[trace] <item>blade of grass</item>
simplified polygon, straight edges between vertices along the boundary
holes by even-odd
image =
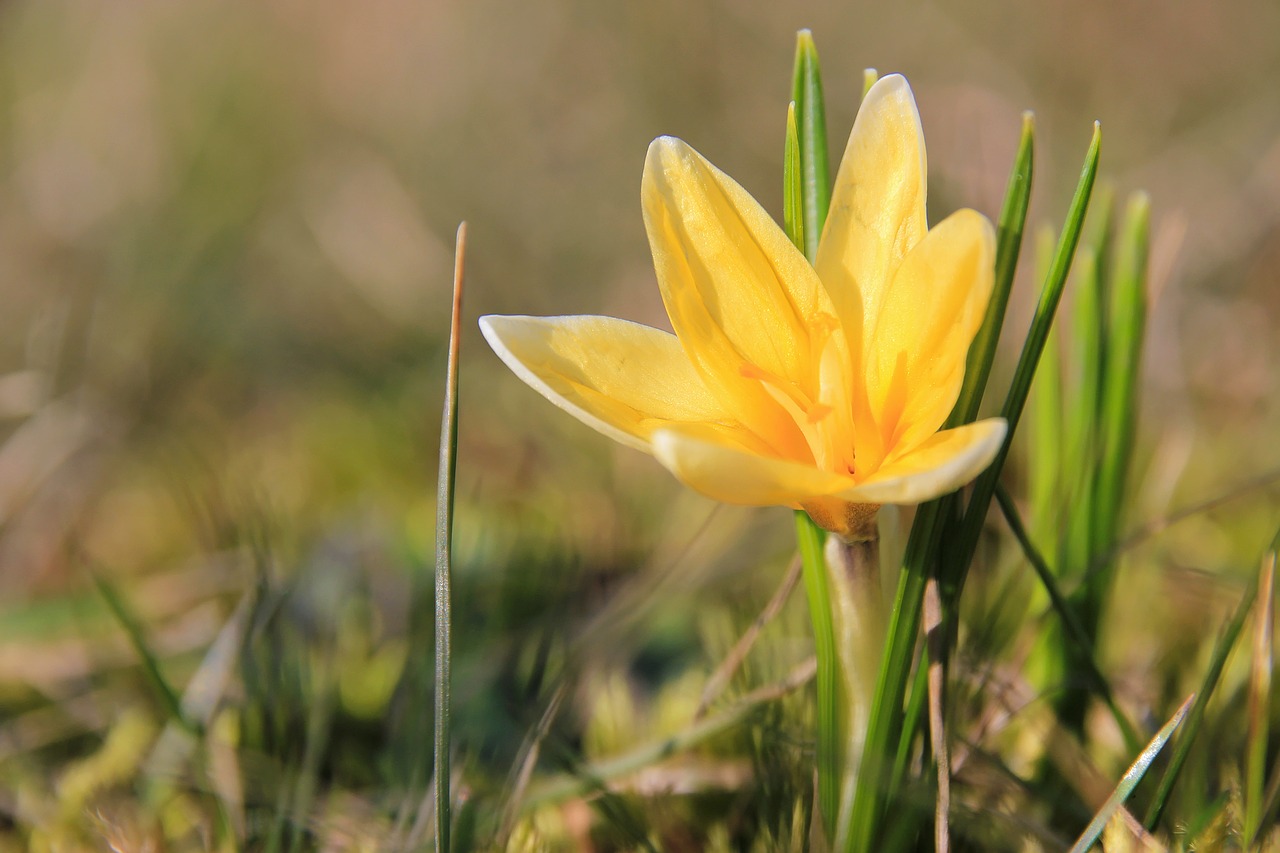
[[[1090,208],[1089,227],[1076,261],[1078,276],[1077,302],[1072,317],[1073,344],[1077,349],[1076,379],[1078,383],[1078,403],[1087,414],[1081,417],[1083,429],[1079,437],[1083,443],[1082,450],[1092,450],[1101,410],[1110,351],[1109,345],[1111,277],[1108,262],[1111,252],[1111,237],[1114,209],[1114,190],[1104,183],[1097,188]]]
[[[1270,782],[1268,783],[1256,830],[1253,837],[1246,836],[1251,850],[1258,840],[1257,836],[1264,827],[1274,826],[1280,811],[1280,756],[1277,756],[1272,768]],[[1273,583],[1277,553],[1280,549],[1280,533],[1278,531],[1262,561]],[[1269,607],[1275,607],[1273,601]]]
[[[211,792],[218,811],[220,830],[231,843],[243,845],[245,834],[245,818],[243,782],[236,746],[215,724],[215,715],[224,705],[226,694],[234,679],[250,626],[256,591],[252,589],[243,596],[206,651],[198,667],[185,686],[180,702],[184,718],[188,718],[206,731],[203,746]],[[172,780],[180,777],[199,742],[184,729],[181,719],[167,724],[157,739],[143,765],[147,796],[164,796],[163,789]]]
[[[1258,599],[1255,605],[1255,629],[1248,706],[1248,731],[1246,741],[1244,785],[1244,838],[1251,839],[1250,846],[1260,830],[1270,714],[1270,694],[1272,678],[1272,642],[1274,611],[1274,588],[1275,554],[1271,551],[1263,561],[1258,582]]]
[[[1098,168],[1101,138],[1100,125],[1095,123],[1094,132],[1081,173],[1040,299],[1001,412],[1008,424],[1008,436],[992,464],[976,481],[970,502],[953,540],[956,546],[950,552],[951,559],[944,565],[943,591],[949,604],[954,604],[962,588],[1000,475],[1019,421],[1071,267]]]
[[[317,662],[312,668],[312,675],[317,685],[309,696],[303,752],[294,781],[289,813],[289,843],[287,849],[293,853],[305,849],[309,842],[312,825],[311,817],[320,786],[321,764],[328,750],[337,700],[337,678],[333,661],[327,659]]]
[[[1109,269],[1112,262],[1113,224],[1115,209],[1115,190],[1109,183],[1104,181],[1097,189],[1089,229],[1084,238],[1094,254],[1100,270]],[[1098,305],[1097,325],[1100,330],[1109,327],[1110,306],[1104,298]],[[1109,281],[1102,282],[1103,292],[1110,293]],[[1101,386],[1096,389],[1101,398]],[[1105,352],[1102,360],[1105,361]]]
[[[799,178],[803,242],[796,244],[810,261],[814,261],[830,201],[829,157],[823,92],[818,54],[810,30],[802,29],[797,34],[792,96],[797,127]]]
[[[791,560],[780,585],[764,608],[734,645],[730,652],[707,680],[694,715],[695,721],[705,716],[711,705],[720,694],[743,662],[763,630],[781,611],[800,580],[802,569],[801,559],[798,555]]]
[[[902,699],[916,655],[916,643],[925,585],[941,528],[942,501],[933,501],[919,507],[908,541],[886,635],[887,641],[869,717],[866,745],[858,775],[860,783],[855,794],[851,824],[850,849],[862,853],[874,850],[883,805],[890,792],[886,784],[885,767],[890,748],[895,745],[902,730]],[[904,733],[902,742],[909,746],[912,738]],[[914,724],[917,719],[914,715],[908,722]]]
[[[921,507],[913,527],[891,617],[890,630],[871,718],[867,749],[860,776],[867,780],[881,780],[884,753],[896,738],[899,752],[893,766],[904,769],[906,752],[913,741],[918,714],[910,715],[903,730],[902,708],[899,703],[914,656],[915,640],[925,579],[943,525],[956,511],[959,499],[954,494]],[[999,222],[995,287],[982,330],[970,351],[965,383],[948,425],[963,423],[976,417],[992,361],[1016,267],[1029,197],[1033,166],[1034,124],[1030,114],[1025,114],[1022,136]],[[853,849],[870,850],[884,795],[874,784],[864,784],[855,803],[855,826],[859,834]],[[909,706],[919,708],[923,697],[912,696]],[[923,689],[924,679],[917,679],[918,688]]]
[[[930,578],[926,585],[923,608],[925,637],[930,659],[927,666],[928,700],[931,743],[936,768],[935,841],[935,853],[949,853],[949,817],[951,805],[950,788],[950,766],[945,725],[944,701],[945,674],[942,662],[945,655],[945,640],[941,602],[936,579]]]
[[[289,816],[288,801],[294,788],[293,781],[295,771],[291,768],[285,768],[277,790],[277,795],[272,814],[271,822],[264,845],[265,853],[277,853],[281,848]]]
[[[437,507],[435,598],[434,764],[435,772],[435,850],[446,853],[450,850],[451,804],[450,768],[451,684],[451,581],[452,535],[456,469],[458,408],[458,368],[466,238],[466,223],[462,222],[457,230],[447,377],[440,438]]]
[[[1110,550],[1115,542],[1119,523],[1123,515],[1124,490],[1128,475],[1136,429],[1137,407],[1136,385],[1139,379],[1148,305],[1146,297],[1150,207],[1146,194],[1133,195],[1127,208],[1118,254],[1109,310],[1106,371],[1100,404],[1099,462],[1094,501],[1093,533],[1090,554],[1098,554]],[[1107,585],[1104,577],[1089,581],[1091,587]]]
[[[900,701],[911,664],[926,574],[936,552],[934,542],[941,536],[944,524],[949,545],[945,562],[939,566],[939,580],[947,613],[953,612],[976,548],[994,490],[1020,417],[1068,275],[1097,172],[1100,149],[1100,127],[1096,122],[1093,135],[1052,264],[1001,413],[1008,423],[1008,437],[990,467],[977,480],[966,512],[959,523],[946,524],[955,517],[958,498],[954,494],[920,508],[916,523],[922,527],[919,539],[913,529],[890,624],[890,632],[870,724],[868,743],[860,776],[864,781],[853,809],[856,835],[852,849],[865,853],[872,849],[886,794],[870,780],[883,780],[883,751],[890,744],[910,744],[914,738],[899,734],[903,721]],[[950,645],[954,645],[955,619],[948,619]],[[909,726],[917,722],[913,719],[904,721]]]
[[[1125,773],[1114,791],[1072,847],[1069,853],[1086,853],[1092,847],[1107,825],[1142,779],[1153,761],[1185,717],[1195,698],[1194,694],[1186,699],[1175,713],[1157,733]]]
[[[1065,356],[1069,364],[1066,374],[1071,380],[1065,391],[1062,409],[1065,444],[1062,457],[1061,487],[1066,491],[1059,499],[1070,511],[1063,519],[1065,526],[1059,572],[1063,578],[1080,578],[1088,561],[1091,538],[1092,499],[1095,492],[1097,438],[1102,381],[1104,333],[1101,316],[1103,300],[1101,292],[1104,284],[1094,246],[1082,246],[1077,254],[1074,279],[1075,301],[1069,324],[1059,331],[1069,331]]]
[[[820,68],[816,48],[809,30],[798,31],[793,79],[793,102],[788,112],[784,158],[784,221],[793,242],[813,263],[830,200],[829,164]],[[834,838],[840,797],[841,763],[843,741],[840,686],[832,600],[823,553],[825,534],[805,512],[796,512],[797,540],[815,644],[816,664],[816,692],[818,808],[827,839]]]
[[[1208,703],[1218,685],[1227,660],[1255,600],[1257,589],[1252,583],[1244,594],[1236,611],[1224,627],[1214,651],[1209,666],[1188,717],[1187,724],[1176,744],[1169,764],[1162,775],[1143,822],[1148,831],[1153,831],[1161,818],[1173,788],[1187,759],[1205,714]]]
[[[997,245],[994,284],[983,322],[968,352],[965,372],[960,394],[947,423],[949,428],[976,420],[994,359],[1019,259],[1033,176],[1035,127],[1033,114],[1027,111],[1023,114],[1020,140],[997,224]]]
[[[825,534],[804,511],[797,511],[795,517],[803,580],[814,634],[816,659],[817,727],[816,752],[818,780],[818,800],[820,813],[828,838],[833,838],[839,809],[840,758],[843,753],[843,743],[840,686],[831,594],[823,553]]]
[[[1187,819],[1180,820],[1180,836],[1185,840],[1181,849],[1189,851],[1212,851],[1230,849],[1227,842],[1229,838],[1234,840],[1235,833],[1230,831],[1238,816],[1233,791],[1224,791]]]
[[[1259,827],[1268,827],[1276,825],[1277,818],[1280,814],[1280,755],[1277,756],[1272,766],[1259,822]],[[1250,846],[1257,844],[1256,836],[1249,840]]]
[[[905,723],[901,728],[895,759],[888,782],[887,791],[899,790],[910,766],[913,754],[912,743],[926,712],[928,697],[928,683],[927,678],[929,669],[927,665],[917,665],[912,682],[908,688],[908,697],[903,716]]]
[[[962,388],[946,425],[952,427],[973,421],[977,417],[993,363],[1019,259],[1034,170],[1034,115],[1028,111],[1023,114],[1020,138],[997,225],[997,246],[993,292],[989,300],[983,323],[969,349]],[[910,721],[906,726],[894,726],[901,729],[888,790],[895,790],[904,776],[915,727],[925,705],[927,678],[921,669],[910,691],[904,719]],[[886,645],[885,662],[890,660],[895,636],[907,637],[896,630],[901,619],[903,625],[913,621],[909,611],[899,606],[915,598],[916,592],[900,585],[898,598],[891,617],[890,640]],[[955,511],[957,497],[953,494],[925,507],[916,521],[921,533],[935,529],[939,511],[945,516]],[[881,703],[886,694],[879,692],[872,713],[873,721],[888,714]],[[932,564],[931,549],[909,549],[910,554],[919,555],[923,564]],[[904,659],[899,653],[893,656],[897,666],[910,668],[911,659]],[[864,93],[876,79],[874,69],[867,69]],[[899,579],[904,584],[914,575],[909,568]],[[913,526],[911,537],[917,538],[917,527]],[[870,749],[876,743],[869,738]]]
[[[924,702],[925,678],[918,677],[908,705],[914,709],[904,730],[902,699],[914,660],[924,587],[944,519],[955,512],[956,500],[954,494],[920,506],[909,537],[890,617],[885,647],[868,725],[867,744],[859,774],[861,783],[854,799],[851,850],[871,851],[886,794],[885,781],[889,781],[891,791],[898,782],[885,779],[885,763],[893,746],[897,746],[891,780],[900,780],[914,735],[913,730]],[[982,328],[970,349],[964,384],[947,426],[973,421],[978,411],[992,363],[1016,269],[1032,182],[1034,139],[1034,120],[1029,112],[1023,118],[1020,142],[998,223],[995,285]]]
[[[814,678],[817,665],[815,659],[811,658],[798,665],[782,681],[753,690],[724,711],[709,716],[672,736],[640,746],[628,753],[587,766],[572,774],[550,778],[533,787],[520,805],[521,812],[526,814],[540,806],[562,801],[598,790],[602,785],[695,747],[737,725],[764,704],[781,698]]]
[[[1118,541],[1112,549],[1098,558],[1095,563],[1100,564],[1115,558],[1120,554],[1139,545],[1180,522],[1211,511],[1231,502],[1244,498],[1280,482],[1280,467],[1247,480],[1215,496],[1196,502],[1160,517],[1150,520],[1135,528],[1122,539]]]
[[[1081,578],[1073,598],[1090,639],[1094,639],[1115,571],[1114,560],[1094,565],[1094,556],[1111,550],[1125,509],[1123,503],[1131,462],[1138,403],[1137,388],[1147,309],[1146,290],[1149,220],[1149,204],[1144,194],[1135,194],[1127,208],[1114,270],[1106,269],[1111,198],[1106,192],[1101,223],[1091,249],[1094,260],[1093,287],[1083,287],[1081,294],[1089,297],[1079,315],[1077,339],[1081,349],[1081,382],[1076,407],[1089,421],[1076,431],[1082,454],[1067,461],[1072,468],[1082,473],[1071,505],[1079,510],[1073,517],[1063,568],[1068,576]],[[1063,723],[1078,731],[1083,729],[1089,695],[1082,690],[1068,690],[1055,703]],[[1064,682],[1075,685],[1087,664],[1083,661],[1084,647],[1077,644],[1063,647]]]
[[[1052,608],[1058,614],[1068,635],[1081,650],[1081,657],[1086,666],[1085,673],[1106,704],[1123,737],[1130,752],[1137,752],[1142,746],[1136,731],[1116,703],[1108,681],[1097,666],[1092,642],[1070,603],[1061,591],[1054,574],[1039,551],[1031,541],[1011,497],[1002,485],[997,485],[995,496],[1008,525],[1049,596]]]
[[[169,719],[190,734],[199,736],[201,727],[183,713],[178,693],[164,676],[159,659],[147,639],[144,627],[115,587],[97,570],[90,568],[89,573],[99,593],[111,612],[124,630],[141,663],[143,671],[161,706]]]
[[[804,204],[802,169],[796,115],[796,104],[793,100],[788,106],[784,147],[783,170],[784,200],[783,198],[784,226],[787,236],[796,247],[805,250],[805,239]]]
[[[1064,442],[1063,431],[1064,392],[1060,332],[1056,323],[1051,330],[1039,363],[1030,396],[1027,427],[1028,437],[1027,493],[1031,511],[1031,529],[1038,541],[1050,543],[1055,551],[1060,538],[1063,488],[1062,483],[1066,469],[1062,456]],[[1045,279],[1051,263],[1054,241],[1052,228],[1046,227],[1038,233],[1036,241],[1036,280]]]
[[[565,680],[554,692],[535,729],[528,738],[517,761],[517,769],[510,794],[504,798],[503,813],[494,843],[494,849],[506,850],[519,817],[519,805],[530,782],[541,751],[542,743],[546,738],[568,692],[569,681]]]

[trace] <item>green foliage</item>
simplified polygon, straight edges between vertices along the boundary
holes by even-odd
[[[955,848],[1064,849],[1083,832],[1108,851],[1152,842],[1100,808],[1117,789],[1157,843],[1177,850],[1280,849],[1275,703],[1266,701],[1268,616],[1255,567],[1262,538],[1275,533],[1275,497],[1266,478],[1232,490],[1234,444],[1251,467],[1267,445],[1267,423],[1245,403],[1222,407],[1192,379],[1200,436],[1254,432],[1256,441],[1202,441],[1184,475],[1167,440],[1188,415],[1140,406],[1153,268],[1170,266],[1159,253],[1167,187],[1113,208],[1103,192],[1083,211],[1097,169],[1093,146],[1065,221],[1034,263],[1018,263],[1028,209],[1051,211],[1062,166],[1028,117],[990,132],[1018,141],[998,222],[996,289],[967,368],[952,425],[999,406],[1012,425],[1011,449],[969,493],[922,506],[913,516],[862,768],[839,768],[844,731],[820,532],[803,516],[715,508],[679,490],[655,466],[589,440],[497,378],[463,335],[459,376],[464,405],[445,412],[438,463],[434,408],[447,389],[449,236],[464,214],[472,223],[477,305],[559,311],[583,295],[596,308],[631,300],[642,260],[631,187],[640,150],[606,146],[598,133],[614,117],[633,141],[710,114],[705,148],[759,160],[759,186],[776,186],[776,163],[744,140],[743,116],[769,113],[743,88],[745,61],[728,42],[744,35],[753,52],[765,41],[741,19],[686,17],[675,36],[648,8],[592,11],[598,44],[567,27],[575,16],[518,11],[495,23],[450,6],[329,17],[288,3],[120,9],[104,16],[69,3],[13,3],[3,11],[4,310],[0,311],[0,851],[430,849],[433,830],[452,832],[452,849],[813,851],[817,814],[836,814],[840,774],[857,770],[857,841],[866,850],[931,850],[935,777],[928,738],[919,604],[936,576],[945,585],[946,732],[952,750],[952,809]],[[782,163],[786,233],[812,257],[830,192],[818,53],[807,33],[798,42]],[[506,65],[451,48],[461,29],[539,47]],[[1196,259],[1216,288],[1268,275],[1268,256]],[[433,543],[446,543],[452,635],[434,633]],[[808,603],[787,595],[763,615],[799,531]],[[1071,127],[1078,92],[1031,89],[1049,128]],[[931,201],[935,216],[955,203],[957,153],[942,146]],[[1194,376],[1204,347],[1227,354],[1240,342],[1212,338],[1153,367]],[[841,51],[825,54],[827,72],[851,105],[862,81]],[[1123,774],[1154,734],[1168,740],[1140,780]],[[1042,287],[1030,332],[1015,327],[1028,278]],[[457,455],[453,498],[433,499],[431,484]],[[1186,696],[1196,695],[1177,732],[1156,731]],[[733,657],[723,685],[703,704],[707,674]],[[1211,118],[1212,159],[1235,144]],[[939,78],[921,74],[917,88],[946,101]],[[1130,174],[1140,144],[1116,145]],[[447,677],[451,704],[436,699],[436,673]],[[607,78],[608,100],[582,82]]]
[[[796,220],[801,226],[799,233],[802,239],[797,245],[811,262],[815,257],[830,203],[831,187],[827,133],[821,74],[816,48],[809,30],[801,30],[798,34],[792,82],[792,98],[795,114],[798,167],[794,185],[799,191],[801,216]]]

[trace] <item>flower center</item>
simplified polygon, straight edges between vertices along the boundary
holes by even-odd
[[[810,381],[803,384],[777,376],[752,363],[744,363],[740,369],[741,375],[758,381],[762,387],[789,415],[803,436],[814,464],[821,469],[850,475],[854,473],[854,448],[852,424],[850,366],[844,334],[838,319],[824,312],[817,312],[806,319],[810,348]]]

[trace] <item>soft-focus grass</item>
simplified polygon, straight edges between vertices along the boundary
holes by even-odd
[[[1034,223],[1063,209],[1092,119],[1107,127],[1104,171],[1121,196],[1143,187],[1153,196],[1152,306],[1134,480],[1119,535],[1127,547],[1098,631],[1100,663],[1132,717],[1151,732],[1203,678],[1220,628],[1230,617],[1276,527],[1280,494],[1263,476],[1280,466],[1276,277],[1280,206],[1280,16],[1269,2],[1192,3],[1158,16],[1141,4],[904,3],[839,11],[753,2],[618,4],[192,2],[103,5],[60,1],[8,3],[0,12],[0,705],[0,843],[13,850],[165,841],[170,849],[201,849],[219,839],[379,848],[410,836],[426,793],[413,787],[412,756],[430,740],[430,711],[407,698],[403,672],[430,666],[431,649],[411,641],[413,577],[431,565],[435,453],[454,226],[465,217],[471,229],[469,313],[602,312],[664,325],[640,224],[637,187],[645,144],[661,132],[685,137],[781,215],[779,113],[787,97],[794,28],[812,26],[822,47],[830,129],[839,140],[853,119],[864,65],[908,73],[919,97],[929,144],[934,218],[963,203],[996,213],[1025,107],[1039,116]],[[480,840],[501,826],[522,747],[563,684],[563,701],[540,741],[540,771],[576,772],[687,729],[703,682],[774,590],[792,548],[787,513],[715,508],[683,492],[648,460],[597,439],[504,374],[468,325],[464,353],[454,595],[456,765]],[[812,709],[800,690],[610,795],[541,808],[512,829],[517,843],[593,836],[601,850],[652,842],[668,849],[791,849],[809,822]],[[965,591],[968,620],[955,670],[964,719],[981,722],[956,769],[961,786],[995,800],[1018,795],[1007,769],[1032,779],[1052,697],[1025,695],[1015,664],[1047,622],[1016,542],[993,531]],[[1168,809],[1191,828],[1216,826],[1242,781],[1249,656],[1231,657]],[[784,679],[811,650],[802,602],[790,601],[714,708]],[[131,644],[92,585],[89,569],[105,573],[198,725],[194,736],[172,725]],[[1131,759],[1101,713],[1086,718],[1092,752],[1105,793]],[[1142,525],[1238,489],[1238,497],[1130,542]],[[1019,286],[1008,325],[1025,329],[1033,288]],[[1033,472],[1015,458],[1006,482],[1019,497]],[[990,832],[1007,839],[1027,830],[1011,819]],[[672,784],[705,792],[691,797],[652,793]],[[193,686],[211,683],[218,702],[202,704]]]

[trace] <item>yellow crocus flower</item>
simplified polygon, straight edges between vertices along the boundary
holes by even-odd
[[[743,505],[786,505],[805,509],[822,527],[851,539],[861,537],[880,504],[914,504],[958,489],[989,465],[1006,435],[1005,421],[996,418],[940,431],[959,394],[968,347],[980,326],[993,284],[995,235],[990,220],[972,210],[960,210],[928,229],[925,210],[926,156],[916,104],[905,78],[891,74],[870,88],[859,111],[835,182],[830,209],[813,266],[747,191],[679,139],[660,137],[649,148],[641,184],[644,217],[662,296],[675,334],[615,318],[486,316],[479,323],[488,342],[514,373],[557,405],[605,435],[654,456],[686,485],[716,500]]]

